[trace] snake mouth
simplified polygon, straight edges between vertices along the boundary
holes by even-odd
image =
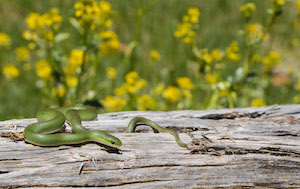
[[[100,142],[98,142],[105,145],[109,147],[117,148],[123,145],[122,144],[121,142],[110,141],[112,142],[102,141]]]

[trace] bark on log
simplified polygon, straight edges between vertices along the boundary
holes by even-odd
[[[50,188],[89,187],[96,186],[101,187],[122,188],[257,188],[300,188],[300,105],[287,105],[256,108],[230,109],[203,111],[193,111],[189,110],[164,112],[124,112],[100,114],[96,121],[82,122],[86,128],[93,129],[107,130],[120,139],[123,143],[119,150],[111,149],[92,143],[70,146],[48,147],[40,147],[25,143],[22,139],[22,132],[26,126],[36,121],[35,119],[19,119],[0,122],[0,188],[18,188],[45,187]],[[155,133],[148,127],[137,127],[137,133],[124,133],[125,128],[131,119],[136,116],[141,116],[152,120],[164,127],[175,129],[179,134],[183,142],[189,143],[189,149],[179,147],[170,133]],[[186,131],[189,131],[194,137],[193,141]]]

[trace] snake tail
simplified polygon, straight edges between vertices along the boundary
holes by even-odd
[[[134,132],[136,127],[137,127],[137,123],[142,123],[147,125],[161,132],[166,132],[172,134],[175,138],[176,141],[178,145],[184,148],[187,148],[187,145],[181,141],[177,132],[171,129],[165,128],[160,126],[156,123],[148,119],[141,117],[134,117],[130,122],[126,130],[126,133],[130,133]]]

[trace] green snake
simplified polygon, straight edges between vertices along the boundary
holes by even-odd
[[[49,109],[38,111],[36,115],[38,122],[32,124],[26,127],[24,131],[24,137],[25,141],[39,146],[53,146],[78,144],[86,142],[95,142],[103,144],[107,146],[117,148],[122,145],[121,141],[117,138],[111,135],[106,132],[98,130],[92,130],[84,128],[81,124],[81,120],[94,120],[97,116],[97,112],[95,108],[88,106],[78,105],[70,106],[57,108],[53,109]],[[161,127],[154,122],[150,120],[144,118],[138,117],[134,117],[130,122],[126,131],[128,133],[134,132],[138,122],[146,124],[155,129],[162,132],[167,132],[173,135],[175,139],[179,146],[184,147],[188,147],[183,143],[181,142],[178,135],[174,130]],[[72,133],[57,133],[64,128],[65,121],[69,122],[72,128]]]

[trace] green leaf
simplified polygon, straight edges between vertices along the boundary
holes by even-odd
[[[78,32],[82,35],[84,34],[84,29],[74,17],[73,17],[69,18],[69,20],[70,22]]]
[[[70,38],[70,34],[68,33],[60,33],[56,35],[54,39],[55,42],[58,43],[67,39]]]
[[[240,67],[235,71],[234,78],[234,83],[238,83],[242,81],[244,74],[244,69],[241,67]]]

